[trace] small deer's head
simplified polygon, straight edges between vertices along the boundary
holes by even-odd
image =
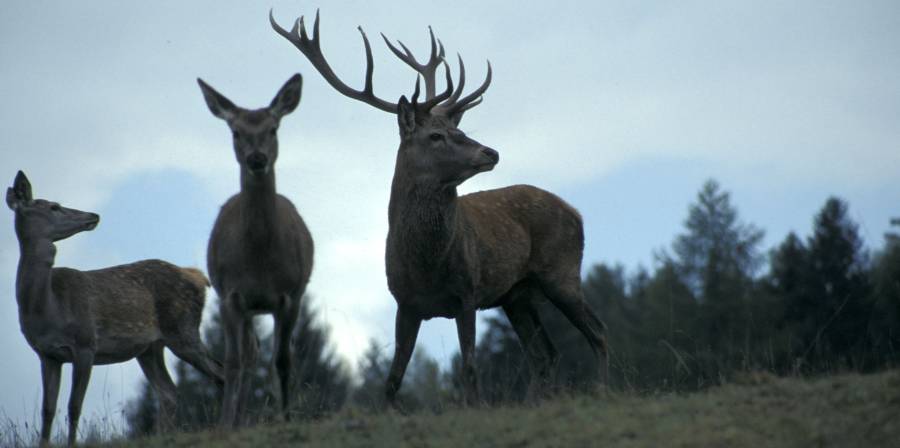
[[[444,114],[436,108],[428,110],[414,100],[410,102],[404,95],[398,102],[398,122],[401,139],[397,168],[404,170],[405,174],[418,183],[447,187],[455,187],[476,174],[492,170],[499,160],[498,152],[476,141],[457,128],[458,119]]]
[[[48,239],[54,242],[64,239],[83,231],[93,230],[99,222],[99,215],[74,209],[63,207],[58,203],[39,199],[33,199],[31,185],[24,173],[19,171],[14,181],[13,186],[7,189],[6,199],[8,207],[16,213],[15,225],[17,236],[21,239],[35,240],[42,239]]]
[[[278,154],[277,130],[282,117],[292,112],[299,104],[302,87],[302,78],[300,74],[296,74],[284,84],[268,107],[254,110],[250,110],[239,107],[199,78],[198,82],[210,111],[216,116],[226,121],[232,131],[235,156],[242,170],[254,177],[264,176],[272,171]]]

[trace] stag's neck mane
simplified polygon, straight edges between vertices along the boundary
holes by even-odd
[[[20,258],[17,271],[16,294],[20,315],[29,314],[41,314],[51,304],[53,295],[51,287],[51,281],[52,269],[55,261],[56,247],[48,237],[34,240],[19,238]]]
[[[245,236],[245,240],[250,243],[269,242],[275,234],[277,218],[276,213],[276,190],[274,169],[269,171],[266,175],[259,177],[254,176],[242,168],[241,173],[241,190],[239,202],[242,230],[241,234]]]
[[[463,216],[459,213],[457,192],[455,187],[445,188],[426,182],[421,182],[405,174],[399,162],[393,180],[388,210],[389,218],[389,244],[396,253],[403,254],[403,259],[414,263],[418,266],[427,269],[443,262],[452,250],[460,248],[466,233],[460,231]]]

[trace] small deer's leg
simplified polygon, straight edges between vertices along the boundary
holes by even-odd
[[[584,336],[591,347],[599,363],[599,370],[598,375],[600,383],[604,385],[608,384],[608,347],[606,337],[606,326],[596,315],[585,300],[580,284],[580,280],[577,275],[571,276],[566,281],[542,283],[543,289],[551,301]]]
[[[221,362],[212,357],[207,347],[202,343],[198,332],[195,328],[193,333],[177,340],[167,340],[166,345],[178,357],[191,365],[203,374],[216,383],[216,386],[222,389],[224,385],[224,368]]]
[[[159,409],[157,417],[157,432],[163,432],[173,429],[176,409],[176,387],[166,368],[162,344],[156,344],[137,357],[138,362],[147,379],[155,391],[159,404]]]
[[[220,305],[220,313],[224,335],[225,349],[225,361],[223,402],[220,419],[220,426],[233,429],[237,424],[238,404],[241,386],[241,361],[242,357],[241,350],[244,335],[243,326],[244,319],[231,303],[238,299],[236,295],[227,299],[223,299]]]
[[[479,399],[477,375],[475,364],[475,355],[476,317],[475,310],[464,311],[456,318],[456,322],[462,361],[462,379],[464,390],[464,400],[466,405],[477,405]]]
[[[42,422],[40,442],[41,446],[48,446],[50,440],[52,429],[52,424],[55,416],[60,383],[61,369],[61,363],[45,356],[39,354],[41,365],[42,383],[43,389],[42,412]]]
[[[279,383],[279,392],[283,414],[285,421],[290,421],[290,378],[292,371],[292,338],[294,329],[298,316],[301,296],[286,295],[282,307],[274,317],[273,348],[274,363],[277,371]]]
[[[418,333],[421,323],[421,318],[411,310],[398,305],[398,308],[395,321],[395,352],[391,367],[386,383],[386,397],[388,404],[397,407],[396,396],[399,390],[407,367],[414,349]]]
[[[74,446],[77,438],[77,429],[83,401],[87,388],[89,382],[94,360],[94,355],[93,351],[86,349],[74,349],[72,376],[72,386],[68,408],[68,421],[69,425],[68,446]]]
[[[513,328],[520,340],[527,357],[532,373],[528,394],[531,399],[539,398],[545,394],[552,382],[552,375],[553,369],[558,360],[559,355],[552,341],[543,326],[528,294],[523,294],[504,304],[503,308]]]
[[[239,398],[237,404],[236,425],[241,426],[247,424],[248,420],[247,409],[250,403],[254,372],[256,371],[258,356],[258,341],[253,324],[252,316],[248,315],[242,319],[241,354],[241,374],[239,394]]]

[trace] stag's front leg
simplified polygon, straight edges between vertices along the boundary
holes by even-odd
[[[75,350],[73,361],[72,388],[68,408],[69,429],[68,438],[68,446],[74,446],[77,438],[77,429],[83,401],[90,378],[94,359],[94,351],[87,349]]]
[[[476,405],[479,399],[477,377],[475,365],[475,343],[476,323],[475,310],[464,311],[456,318],[456,322],[460,347],[462,362],[462,380],[464,391],[464,401],[466,405]]]
[[[388,403],[395,408],[399,407],[395,397],[399,390],[407,367],[414,349],[418,333],[421,323],[421,318],[411,310],[398,305],[398,308],[395,321],[395,352],[389,375],[386,382],[386,398]]]
[[[56,413],[57,401],[60,383],[61,367],[61,363],[40,354],[42,381],[43,390],[42,413],[42,422],[40,444],[42,446],[48,446],[52,431],[52,424]]]
[[[275,324],[274,333],[273,351],[275,364],[279,380],[279,390],[283,414],[285,421],[290,421],[290,378],[292,371],[292,335],[297,320],[301,298],[288,295],[284,299],[282,307],[274,317]]]

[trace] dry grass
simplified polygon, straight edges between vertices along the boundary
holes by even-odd
[[[406,446],[429,447],[490,446],[588,446],[654,447],[753,446],[895,446],[900,437],[900,370],[871,375],[843,375],[814,380],[780,379],[764,374],[746,374],[736,383],[693,394],[669,394],[647,397],[619,394],[599,394],[560,398],[534,406],[450,410],[440,415],[428,414],[404,416],[393,413],[375,415],[346,410],[322,421],[291,424],[273,424],[231,433],[214,431],[168,435],[126,442],[116,442],[114,446],[167,448],[197,446],[225,447],[238,446],[278,446],[302,444],[306,446]]]

